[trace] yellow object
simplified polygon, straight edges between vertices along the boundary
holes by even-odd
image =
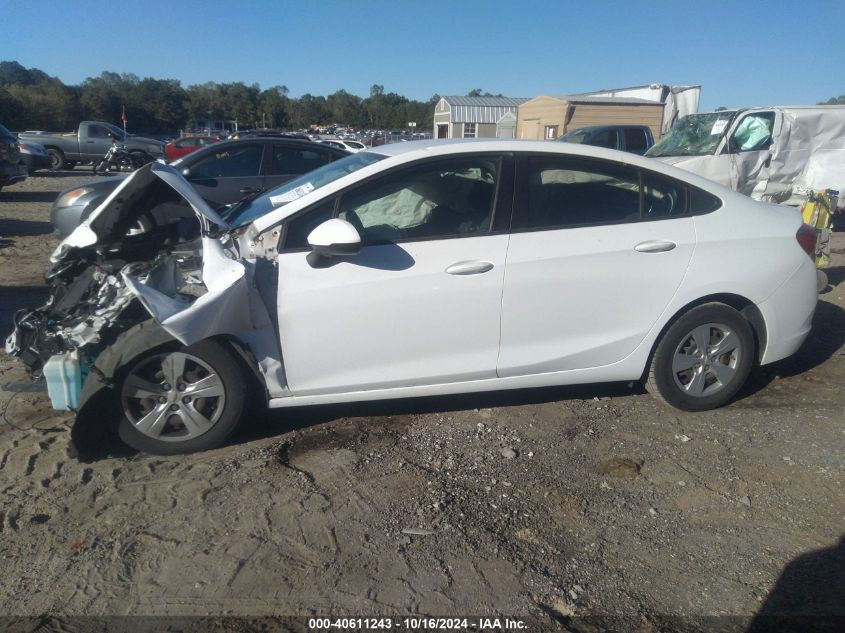
[[[830,253],[830,234],[832,230],[832,217],[838,195],[837,191],[828,190],[823,193],[811,192],[807,200],[802,207],[801,212],[803,221],[816,229],[817,236],[815,264],[819,267],[825,266],[829,263]]]

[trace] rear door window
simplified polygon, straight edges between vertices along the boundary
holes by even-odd
[[[260,171],[262,152],[262,146],[251,144],[237,144],[212,153],[190,167],[190,179],[211,179],[225,177],[235,177],[258,176]]]
[[[640,218],[639,175],[636,169],[606,161],[598,161],[566,156],[530,156],[525,161],[523,171],[522,201],[519,206],[522,212],[517,214],[514,223],[516,229],[530,230],[548,228],[561,228],[597,224],[621,223],[636,220]]]
[[[590,145],[608,148],[611,149],[617,149],[618,145],[618,132],[615,130],[604,130],[594,135],[589,142]]]
[[[313,148],[305,148],[273,144],[267,175],[300,175],[312,171],[332,161],[330,152]]]
[[[683,183],[662,177],[656,174],[644,172],[642,179],[643,202],[642,219],[658,219],[681,215],[686,212],[686,187]]]
[[[626,128],[624,131],[625,147],[626,151],[641,154],[645,152],[648,148],[648,142],[646,133],[643,129],[633,128]]]
[[[535,156],[520,158],[512,231],[547,230],[597,225],[608,225],[653,220],[661,220],[708,213],[719,208],[722,204],[719,198],[686,182],[647,170],[609,161],[569,156]]]

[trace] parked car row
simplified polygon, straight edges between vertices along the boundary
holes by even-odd
[[[176,160],[172,164],[203,198],[216,207],[232,204],[246,197],[253,197],[312,170],[348,155],[346,151],[308,141],[286,138],[258,137],[234,141],[223,141],[207,145]],[[55,200],[51,212],[51,220],[58,237],[65,237],[85,219],[121,184],[126,176],[116,176],[96,180],[64,191]]]
[[[0,125],[0,191],[4,187],[25,180],[27,175],[27,170],[25,165],[21,161],[21,153],[18,138],[2,125]]]

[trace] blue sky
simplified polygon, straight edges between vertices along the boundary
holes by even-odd
[[[693,1],[527,0],[431,0],[410,2],[373,0],[243,1],[144,0],[107,3],[82,0],[3,1],[3,36],[0,40],[0,60],[16,60],[73,84],[104,70],[180,80],[186,85],[208,81],[258,83],[263,87],[286,84],[292,96],[328,94],[342,88],[364,97],[375,82],[410,98],[427,99],[433,94],[466,94],[472,87],[512,96],[556,95],[655,82],[702,85],[701,110],[724,106],[812,103],[845,93],[845,0]]]

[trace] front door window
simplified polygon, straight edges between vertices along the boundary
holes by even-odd
[[[425,240],[451,236],[475,235],[490,232],[499,166],[498,158],[470,157],[425,163],[345,196],[341,200],[339,216],[357,226],[365,244],[374,244],[413,239]]]
[[[741,120],[731,138],[731,152],[757,151],[768,149],[772,142],[772,133],[774,121],[774,112],[762,112],[748,115]]]

